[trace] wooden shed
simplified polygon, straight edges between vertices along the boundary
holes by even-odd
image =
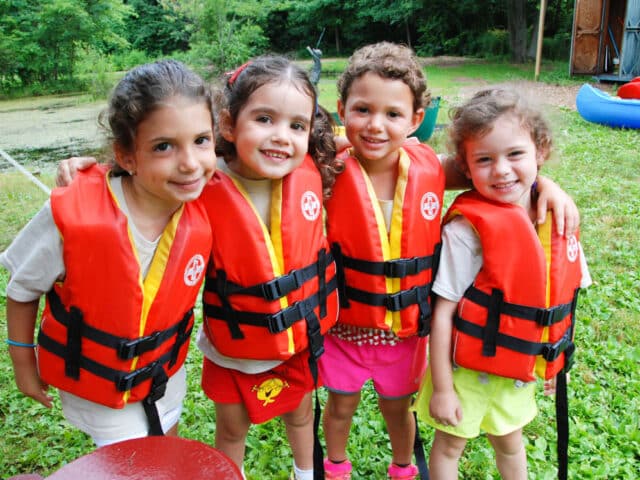
[[[575,0],[570,59],[570,74],[591,74],[601,81],[626,82],[640,75],[640,0]]]

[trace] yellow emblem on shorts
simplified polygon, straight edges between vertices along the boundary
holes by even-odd
[[[283,388],[289,387],[288,383],[278,378],[270,378],[261,383],[259,387],[255,385],[252,387],[252,391],[257,391],[257,399],[264,401],[263,406],[267,406],[269,404],[275,402],[274,398],[278,396],[281,392]]]

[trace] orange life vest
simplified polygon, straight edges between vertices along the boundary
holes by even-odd
[[[66,277],[48,293],[38,338],[38,368],[43,381],[88,400],[113,408],[123,408],[125,404],[145,399],[148,404],[162,397],[167,379],[181,367],[187,354],[193,322],[192,312],[203,278],[211,243],[211,233],[206,212],[197,202],[186,203],[176,212],[163,232],[146,278],[142,279],[136,251],[132,243],[127,221],[111,191],[103,168],[96,166],[84,172],[68,187],[55,189],[50,197],[53,217],[62,238]]]
[[[550,214],[545,224],[534,227],[524,209],[517,205],[492,202],[485,199],[475,192],[466,192],[456,199],[445,216],[445,222],[457,215],[463,215],[478,233],[482,247],[483,263],[474,283],[468,288],[459,304],[453,332],[453,359],[455,364],[471,369],[525,381],[535,380],[535,374],[544,379],[552,378],[562,369],[569,366],[574,348],[573,339],[573,319],[581,277],[578,237],[573,235],[567,238],[556,233]]]
[[[322,191],[320,174],[308,155],[302,165],[281,180],[273,180],[269,231],[256,211],[246,191],[235,179],[218,170],[203,193],[202,202],[208,210],[213,233],[213,250],[205,284],[204,301],[204,330],[210,342],[223,355],[234,358],[273,360],[285,360],[307,348],[315,359],[323,352],[322,336],[336,321],[338,307],[336,271],[323,230]]]
[[[331,198],[326,202],[327,216],[327,233],[341,277],[340,288],[341,309],[338,322],[346,324],[395,332],[399,337],[428,334],[430,314],[430,291],[439,253],[441,210],[445,179],[439,160],[431,148],[422,144],[404,146],[401,151],[394,197],[391,225],[388,233],[383,214],[370,179],[360,163],[353,157],[346,158],[345,171],[337,177]]]

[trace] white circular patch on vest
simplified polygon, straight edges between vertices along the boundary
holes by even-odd
[[[438,197],[435,193],[431,192],[426,192],[422,197],[420,206],[422,215],[426,220],[431,220],[435,219],[438,214],[440,207],[440,202]]]
[[[197,284],[201,278],[205,269],[205,262],[203,256],[199,254],[195,254],[188,262],[184,272],[184,283],[188,286],[193,286]]]
[[[321,204],[317,196],[313,191],[307,191],[302,194],[301,200],[301,210],[304,218],[310,221],[315,221],[319,217],[321,209]]]
[[[577,239],[574,235],[570,235],[567,240],[567,257],[570,262],[575,262],[578,257],[579,253],[579,248]]]

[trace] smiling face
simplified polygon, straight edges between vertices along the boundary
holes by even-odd
[[[384,78],[372,72],[368,72],[353,81],[344,104],[338,100],[338,112],[345,126],[346,134],[354,150],[355,155],[365,168],[378,164],[395,164],[399,157],[399,149],[410,134],[417,129],[424,115],[424,110],[413,111],[414,100],[412,92],[408,85],[400,80]]]
[[[240,110],[234,123],[226,110],[222,112],[220,118],[220,127],[222,136],[235,145],[236,155],[229,163],[229,168],[237,174],[250,179],[279,179],[290,173],[301,164],[308,150],[313,104],[312,98],[290,81],[265,83],[253,92]]]
[[[118,164],[127,171],[136,173],[130,177],[131,193],[135,196],[138,203],[157,210],[175,211],[182,203],[196,199],[215,170],[214,134],[211,113],[205,102],[197,102],[182,96],[176,96],[167,100],[154,110],[137,126],[133,152],[124,152],[116,147],[116,156]]]
[[[530,208],[530,194],[531,188],[537,176],[539,167],[543,164],[543,156],[536,148],[530,132],[514,114],[506,113],[497,118],[486,135],[465,140],[464,145],[466,164],[466,174],[471,179],[476,190],[485,197],[491,200],[506,203],[519,204],[528,209]]]

